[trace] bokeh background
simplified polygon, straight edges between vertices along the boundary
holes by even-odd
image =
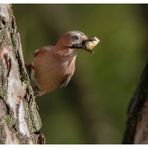
[[[79,30],[84,32],[90,36],[96,36],[100,38],[101,42],[97,48],[95,48],[95,53],[93,55],[83,51],[78,55],[76,66],[76,73],[67,87],[59,89],[51,93],[37,99],[37,103],[39,107],[39,111],[43,122],[42,131],[45,135],[46,139],[46,143],[55,144],[65,144],[98,143],[102,144],[107,143],[121,143],[125,127],[127,109],[128,105],[137,85],[139,78],[147,59],[148,39],[148,5],[131,5],[127,4],[109,5],[97,4],[93,5],[87,4],[64,4],[52,5],[54,4],[38,5],[20,5],[13,5],[19,31],[21,35],[23,49],[26,63],[31,63],[33,56],[33,52],[35,49],[44,45],[55,44],[58,38],[65,32],[71,30]]]

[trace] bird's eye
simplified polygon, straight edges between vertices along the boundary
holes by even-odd
[[[78,40],[80,38],[77,36],[72,36],[73,41],[74,40]]]

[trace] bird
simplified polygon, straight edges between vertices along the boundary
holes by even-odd
[[[68,31],[61,36],[55,45],[51,46],[44,46],[40,48],[37,49],[34,53],[34,58],[32,63],[31,66],[33,78],[35,80],[35,84],[33,87],[34,92],[35,96],[40,96],[46,94],[44,93],[49,93],[55,90],[60,87],[66,87],[69,82],[74,74],[75,70],[75,65],[77,56],[80,50],[84,49],[85,50],[92,53],[93,51],[92,49],[98,44],[99,40],[97,37],[89,38],[83,32],[79,31]]]

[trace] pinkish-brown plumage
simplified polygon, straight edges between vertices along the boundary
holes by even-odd
[[[34,77],[39,87],[42,91],[43,93],[50,92],[54,90],[60,86],[66,86],[69,82],[74,73],[75,69],[75,63],[77,55],[80,49],[85,49],[85,41],[91,40],[83,33],[78,31],[72,31],[66,33],[60,38],[55,46],[45,46],[40,48],[35,51],[34,56],[33,66],[34,70]]]

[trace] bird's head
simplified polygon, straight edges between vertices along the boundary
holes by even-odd
[[[83,32],[77,31],[70,31],[68,32],[67,32],[59,39],[57,44],[61,46],[60,47],[75,49],[85,49],[87,51],[92,52],[92,47],[88,46],[88,44],[93,43],[94,43],[94,41],[98,42],[96,43],[95,44],[93,47],[97,45],[99,41],[96,37],[94,38],[88,38]]]

